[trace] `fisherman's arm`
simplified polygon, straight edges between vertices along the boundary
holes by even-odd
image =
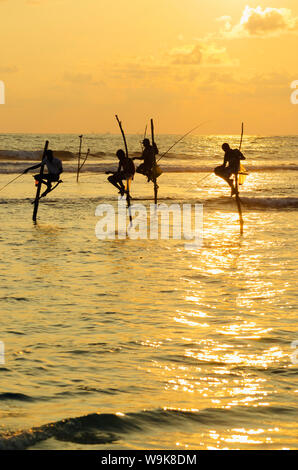
[[[32,170],[36,169],[40,167],[46,163],[43,160],[42,162],[38,164],[33,166],[26,169],[25,169],[23,173],[25,174]]]

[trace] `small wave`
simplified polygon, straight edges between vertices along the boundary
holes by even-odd
[[[0,150],[0,159],[4,160],[15,161],[40,161],[44,150],[31,151],[21,150]],[[71,151],[58,150],[53,151],[55,156],[64,160],[74,159],[74,155]]]
[[[20,302],[20,301],[24,302],[28,302],[30,300],[27,298],[21,297],[7,296],[3,296],[5,297],[0,297],[0,302],[3,301],[15,301]]]
[[[12,400],[17,401],[33,401],[35,400],[31,397],[27,395],[19,393],[13,393],[8,392],[4,393],[1,393],[0,396],[0,401]]]
[[[209,408],[199,411],[191,411],[167,408],[125,414],[90,414],[85,416],[65,419],[57,422],[48,424],[28,430],[11,433],[0,433],[0,450],[22,450],[34,445],[39,442],[52,438],[62,441],[87,444],[107,444],[120,439],[121,435],[131,432],[144,432],[148,428],[153,428],[163,426],[181,426],[184,430],[186,425],[210,426],[230,426],[234,423],[245,422],[251,423],[253,421],[262,419],[271,422],[278,414],[279,420],[283,414],[286,418],[296,413],[296,409],[288,406],[264,406],[256,407],[237,406],[230,408]]]
[[[40,161],[41,157],[41,152],[18,152],[18,155],[12,156],[5,155],[1,152],[8,152],[0,150],[0,172],[4,174],[12,174],[22,172],[26,166],[26,162],[33,161]],[[158,163],[164,173],[207,173],[214,174],[214,165],[210,164],[202,165],[193,165],[190,163],[184,164],[172,163],[165,160]],[[80,173],[104,173],[107,171],[117,171],[117,163],[114,158],[112,159],[103,158],[100,162],[93,161],[91,160],[86,162]],[[262,172],[287,171],[298,171],[298,165],[252,165],[247,167],[248,174],[256,172]],[[64,173],[77,173],[77,164],[72,161],[78,157],[70,152],[58,151],[53,153],[66,162],[64,165]]]
[[[241,200],[244,206],[251,208],[267,208],[277,209],[294,208],[298,208],[298,198],[293,197],[287,198],[289,197],[275,198],[257,198],[241,197]]]

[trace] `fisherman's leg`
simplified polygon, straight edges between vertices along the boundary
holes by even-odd
[[[124,187],[121,179],[119,179],[118,175],[115,174],[108,177],[108,181],[115,187],[119,190],[120,194],[123,195],[124,193]]]
[[[37,186],[39,182],[42,182],[42,179],[40,174],[35,174],[37,175],[33,175],[33,176],[35,180],[35,185]]]
[[[115,178],[115,175],[112,175],[107,178],[110,183],[118,189],[120,189],[120,188],[118,184],[117,178]]]
[[[120,182],[119,180],[120,190],[121,191],[119,191],[122,197],[124,195],[126,191],[125,188],[125,187],[122,180]]]
[[[146,166],[144,166],[143,173],[147,178],[147,182],[153,181],[153,171],[152,167]]]
[[[136,168],[136,172],[140,174],[144,174],[142,175],[146,174],[144,172],[145,166],[143,162],[142,164],[141,164]]]
[[[131,176],[131,175],[123,171],[119,173],[119,183],[121,187],[121,188],[120,192],[122,196],[126,193],[127,193],[127,190],[125,188],[125,184],[122,182],[124,181],[126,182]]]
[[[231,173],[228,169],[222,166],[219,166],[214,169],[214,173],[228,183],[232,190],[233,190],[234,187],[233,180],[230,178],[232,174]]]
[[[229,185],[231,189],[231,195],[232,197],[235,193],[236,195],[236,189],[234,184],[234,180],[230,178],[231,179],[226,179],[226,181]]]
[[[228,169],[221,165],[221,166],[216,167],[214,170],[215,175],[220,177],[226,181],[229,179],[230,173]]]
[[[47,177],[43,176],[42,178],[40,174],[36,174],[38,175],[34,175],[35,183],[36,187],[39,183],[41,183],[47,186],[47,189],[49,184],[51,185],[48,180]]]
[[[43,181],[43,183],[47,185],[47,189],[41,194],[40,198],[44,197],[51,191],[52,187],[52,185],[50,181]]]
[[[49,175],[44,175],[42,180],[40,181],[47,186],[47,189],[41,194],[40,198],[45,197],[52,189],[52,182],[57,181],[60,179],[55,176]]]
[[[234,180],[230,180],[232,181],[231,190],[231,196],[239,194],[238,193],[236,186],[236,173],[234,173],[230,176],[235,176],[235,179]]]

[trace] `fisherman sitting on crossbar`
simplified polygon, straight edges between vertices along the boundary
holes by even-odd
[[[153,171],[154,171],[155,160],[155,156],[159,153],[158,149],[155,143],[154,143],[153,147],[150,143],[149,139],[145,138],[142,142],[144,149],[140,157],[134,157],[133,160],[143,160],[143,163],[138,166],[135,172],[142,174],[147,177],[147,182],[153,181],[154,177]],[[156,178],[160,176],[161,172],[155,170],[156,174]]]
[[[107,171],[104,173],[112,175],[108,177],[108,181],[119,190],[119,194],[120,193],[122,197],[126,191],[123,182],[125,180],[133,179],[135,172],[135,166],[131,158],[126,157],[125,153],[121,148],[115,153],[119,161],[117,172],[113,172]]]
[[[24,175],[31,170],[39,168],[43,165],[46,165],[48,173],[42,175],[38,174],[34,175],[35,183],[37,186],[41,182],[47,186],[47,189],[41,194],[40,198],[45,196],[51,191],[59,184],[63,182],[60,179],[60,175],[63,171],[63,168],[61,160],[53,156],[52,150],[47,150],[46,155],[42,162],[38,164],[28,168],[24,171]],[[53,188],[52,185],[53,182],[57,183]]]
[[[245,160],[245,158],[241,151],[237,149],[231,149],[228,143],[224,143],[222,146],[223,151],[225,152],[223,164],[219,166],[214,169],[214,173],[218,176],[224,179],[229,185],[231,189],[231,197],[236,193],[236,188],[234,185],[233,179],[231,177],[238,174],[240,167],[240,160]]]

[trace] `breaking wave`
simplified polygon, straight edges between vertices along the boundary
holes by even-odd
[[[125,414],[89,414],[84,416],[66,419],[27,430],[23,430],[12,433],[0,433],[0,450],[21,450],[33,446],[37,443],[52,438],[62,441],[84,444],[107,444],[118,440],[129,432],[144,432],[154,429],[159,430],[160,426],[173,426],[181,428],[206,425],[232,426],[240,421],[249,423],[257,419],[270,420],[277,414],[280,420],[282,416],[295,415],[295,408],[283,406],[254,407],[236,406],[230,409],[222,408],[208,408],[201,411],[186,411],[174,409],[159,409]]]

